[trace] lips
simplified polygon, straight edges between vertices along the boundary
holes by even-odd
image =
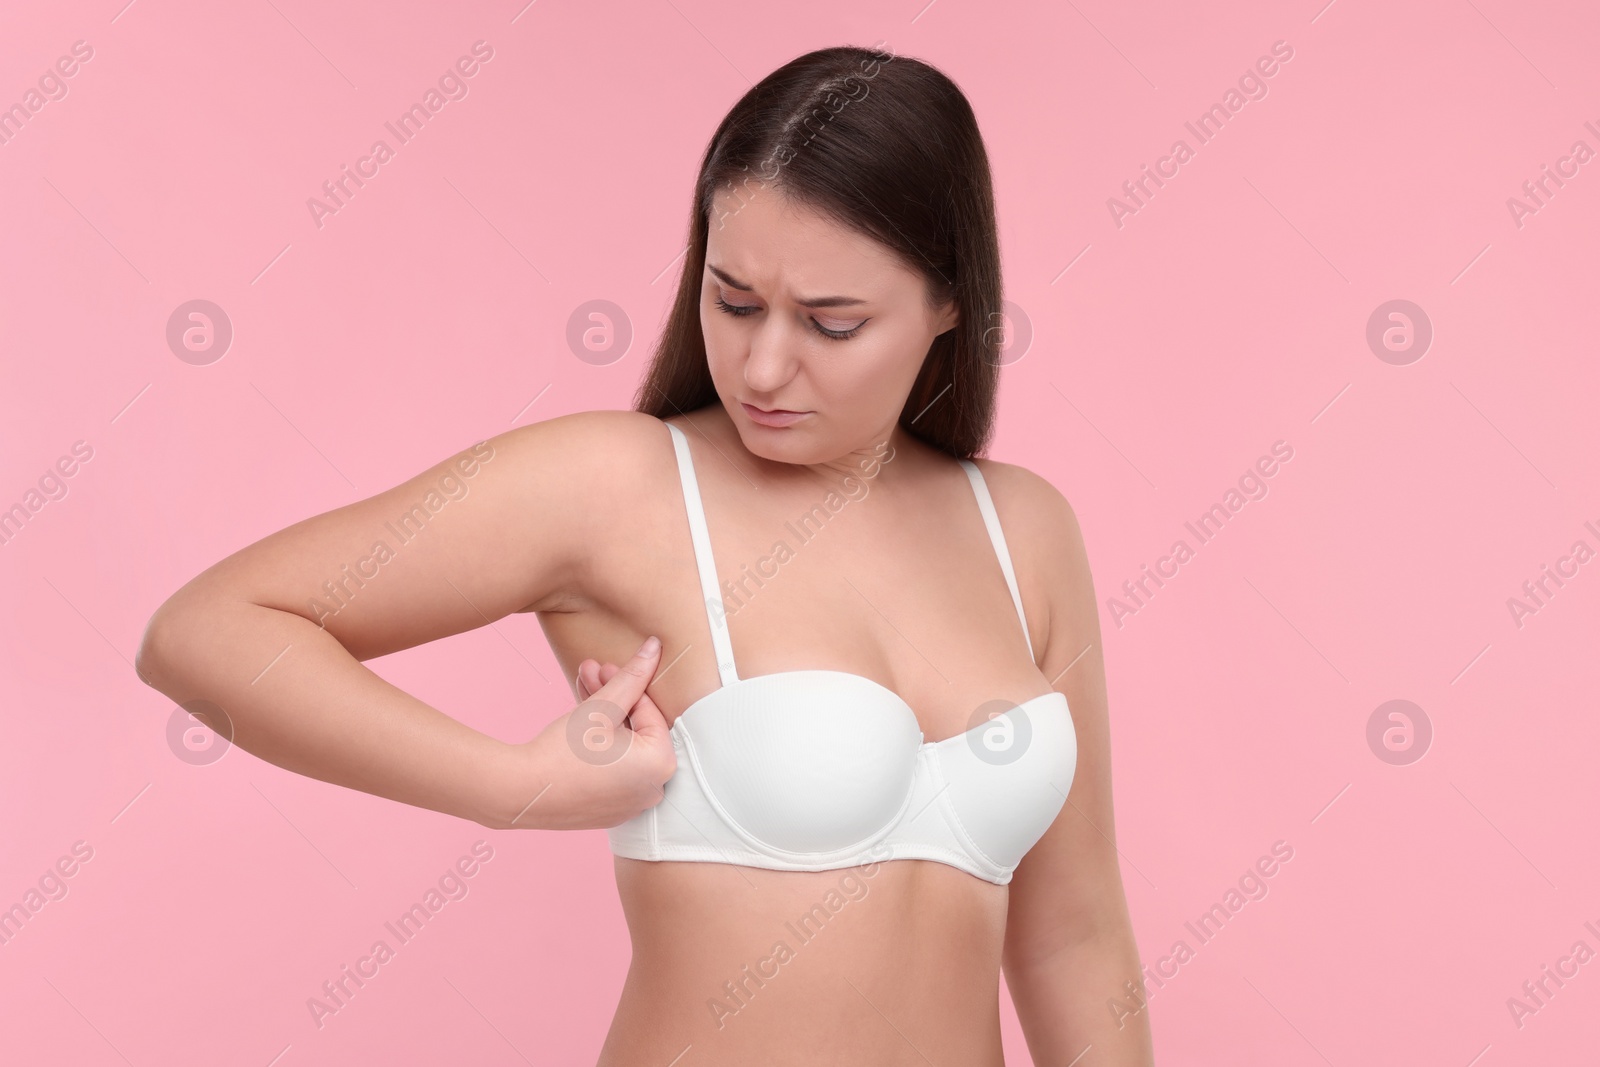
[[[741,401],[742,408],[751,421],[766,427],[779,428],[789,426],[810,414],[810,412],[795,411],[783,409],[764,409]]]

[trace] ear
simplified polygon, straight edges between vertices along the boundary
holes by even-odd
[[[956,301],[950,300],[942,309],[934,331],[936,336],[944,333],[958,325],[960,320],[960,310]]]

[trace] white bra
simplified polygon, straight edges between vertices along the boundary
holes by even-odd
[[[1076,768],[1076,736],[1066,697],[1054,691],[1035,697],[950,738],[926,743],[913,709],[892,690],[866,677],[836,670],[796,670],[739,679],[735,665],[699,489],[684,432],[670,422],[694,549],[722,686],[696,701],[673,722],[670,731],[678,763],[659,803],[607,831],[613,854],[642,860],[716,862],[779,870],[830,870],[897,858],[940,861],[999,885],[1008,883],[1018,862],[1049,827],[1065,802]],[[969,478],[1033,655],[1011,559],[984,478],[975,463],[959,459]]]

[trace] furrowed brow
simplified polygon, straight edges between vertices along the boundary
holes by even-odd
[[[797,298],[796,303],[803,307],[814,308],[833,308],[863,305],[868,302],[859,298],[840,296],[828,296],[813,298]],[[725,284],[735,289],[748,292],[755,291],[752,286],[737,279],[719,268],[708,263],[707,268],[712,274]]]

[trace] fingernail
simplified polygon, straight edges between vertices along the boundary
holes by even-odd
[[[657,636],[652,635],[646,639],[639,650],[639,654],[648,656],[656,654],[659,650],[661,646],[661,642]]]

